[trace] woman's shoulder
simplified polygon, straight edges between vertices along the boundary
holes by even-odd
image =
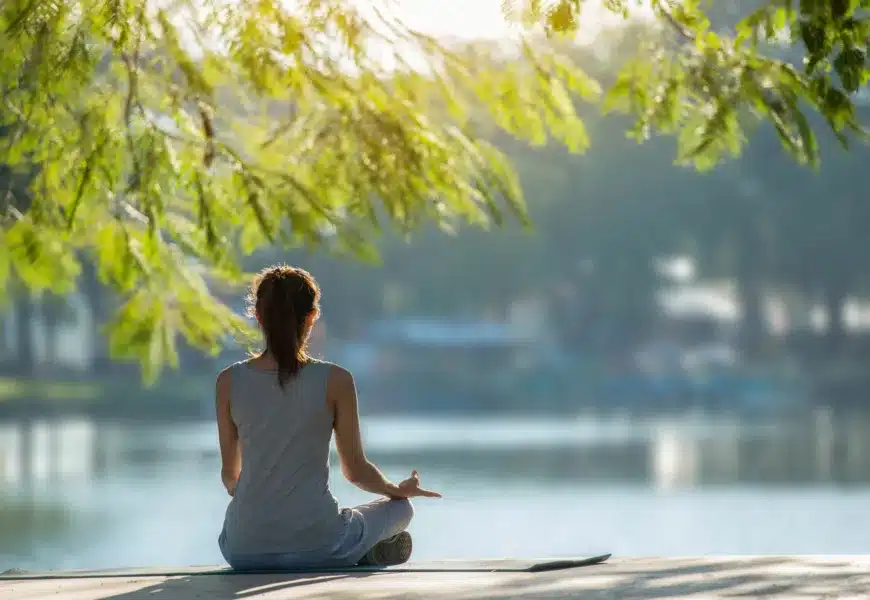
[[[337,363],[320,359],[312,359],[310,365],[316,368],[328,384],[334,385],[342,383],[346,381],[353,381],[353,377],[348,369]]]
[[[330,360],[326,360],[321,358],[308,358],[308,364],[316,367],[320,369],[345,369],[341,365]]]
[[[246,368],[251,366],[253,361],[256,357],[248,357],[248,358],[234,362],[225,367],[222,371],[230,372],[236,370],[240,368]]]
[[[252,358],[237,361],[226,366],[219,372],[217,377],[218,381],[225,380],[229,381],[232,377],[232,374],[243,368],[249,368]]]

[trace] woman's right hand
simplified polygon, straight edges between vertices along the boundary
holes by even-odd
[[[238,476],[228,472],[222,471],[221,475],[222,479],[222,482],[227,492],[231,497],[234,496],[236,488],[238,481]]]
[[[420,488],[419,475],[417,471],[413,469],[411,476],[394,487],[389,496],[394,499],[403,498],[425,497],[434,498],[442,498],[441,494],[421,487]]]

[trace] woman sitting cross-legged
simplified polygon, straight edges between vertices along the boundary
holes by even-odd
[[[349,567],[358,564],[385,565],[407,562],[411,552],[411,538],[406,530],[414,514],[410,497],[441,497],[438,493],[421,488],[416,470],[400,484],[392,484],[366,456],[362,445],[355,387],[351,373],[336,365],[310,358],[306,351],[307,338],[319,314],[319,288],[309,272],[280,265],[263,271],[254,281],[249,299],[251,309],[265,337],[265,351],[254,357],[226,368],[217,378],[216,403],[223,483],[231,497],[218,543],[225,559],[236,570],[278,570]],[[333,431],[344,477],[360,488],[385,498],[350,509],[340,509],[329,487],[329,450]]]

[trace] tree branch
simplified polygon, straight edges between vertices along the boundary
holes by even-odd
[[[669,25],[682,37],[688,41],[694,42],[697,38],[692,32],[676,19],[672,12],[672,6],[670,0],[662,0],[654,4]]]

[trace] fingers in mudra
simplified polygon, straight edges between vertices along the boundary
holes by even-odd
[[[421,497],[440,498],[442,495],[437,492],[420,487],[419,480],[419,472],[415,469],[411,472],[411,477],[405,482],[407,485],[407,489],[409,493],[409,497]]]

